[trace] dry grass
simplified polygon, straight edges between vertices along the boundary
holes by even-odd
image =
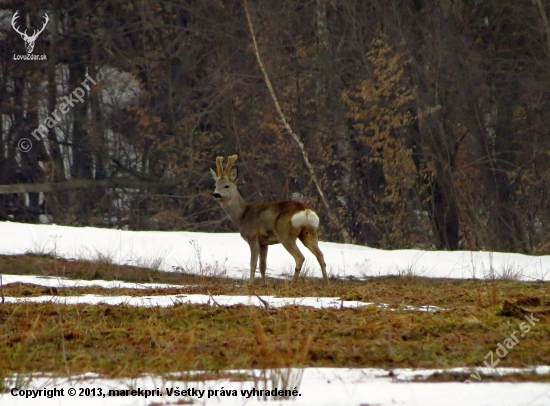
[[[67,306],[54,304],[0,304],[0,377],[37,371],[70,374],[92,371],[111,376],[136,376],[143,373],[161,374],[189,370],[214,371],[228,369],[303,366],[362,367],[441,367],[482,365],[485,355],[512,333],[519,330],[522,318],[501,316],[503,301],[526,303],[526,310],[534,310],[539,320],[501,362],[498,366],[550,365],[550,284],[509,281],[461,281],[395,277],[376,278],[368,281],[333,281],[328,288],[315,279],[294,286],[277,280],[266,287],[246,287],[239,281],[156,271],[110,264],[62,260],[44,256],[22,256],[18,257],[0,257],[1,273],[51,275],[88,279],[115,279],[136,282],[156,282],[195,285],[167,290],[114,289],[114,294],[146,295],[175,293],[248,294],[267,294],[281,296],[335,296],[343,299],[391,304],[393,311],[383,310],[374,306],[355,309],[317,309],[295,306],[267,310],[243,306],[215,307],[204,305],[178,305],[167,308],[143,308],[126,306],[90,305]],[[40,286],[17,284],[3,287],[4,295],[27,296],[48,294],[67,295],[90,293],[110,294],[103,288],[59,288],[54,291]],[[401,310],[406,305],[434,305],[447,309],[436,314]]]
[[[495,375],[487,374],[481,374],[483,382],[524,382],[527,380],[531,382],[550,382],[550,375],[545,374],[527,373],[511,373],[502,375],[494,374]],[[465,380],[472,379],[470,372],[437,372],[427,377],[422,377],[415,380],[419,382],[448,382],[452,381],[457,382],[464,382]]]
[[[65,296],[79,294],[95,293],[118,295],[142,295],[186,293],[241,295],[255,294],[285,297],[340,297],[345,300],[355,300],[378,303],[386,303],[398,308],[401,305],[453,307],[474,306],[485,308],[502,304],[504,300],[516,300],[533,296],[540,297],[543,303],[550,303],[550,283],[522,282],[507,280],[458,280],[427,278],[416,276],[389,276],[372,278],[366,281],[350,280],[332,280],[329,286],[325,286],[319,278],[307,279],[295,285],[283,280],[270,280],[267,287],[259,286],[249,287],[246,282],[226,278],[195,275],[178,272],[166,272],[130,266],[121,266],[106,262],[70,261],[49,256],[27,255],[25,256],[0,256],[0,272],[5,274],[51,276],[87,280],[100,279],[142,283],[161,283],[182,285],[182,288],[140,290],[136,291],[128,289],[76,288],[57,289],[57,294]],[[49,293],[49,289],[42,287],[25,286],[4,287],[4,294],[15,296],[36,296]]]

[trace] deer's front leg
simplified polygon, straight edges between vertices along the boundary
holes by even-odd
[[[260,245],[260,270],[262,278],[263,284],[264,285],[266,285],[266,261],[268,249],[268,245]]]
[[[260,254],[260,246],[258,242],[259,241],[249,241],[250,248],[251,252],[250,269],[250,275],[249,284],[252,285],[254,284],[255,271],[257,266],[259,254]]]

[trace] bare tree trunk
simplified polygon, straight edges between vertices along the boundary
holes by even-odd
[[[331,66],[331,58],[329,46],[329,37],[326,0],[317,0],[316,7],[317,37],[319,50],[318,55],[318,66],[324,68],[316,77],[316,94],[318,131],[327,142],[336,146],[336,156],[333,157],[337,164],[338,179],[340,188],[338,195],[339,201],[345,203],[347,199],[351,184],[352,152],[342,100],[338,97],[340,92],[330,86],[333,73]],[[329,95],[338,94],[335,98]],[[323,72],[329,71],[328,75]]]
[[[550,56],[550,24],[543,5],[542,0],[534,0],[535,3],[537,3],[546,34],[547,38],[548,50]]]
[[[60,146],[60,140],[57,135],[55,127],[48,132],[47,139],[43,142],[47,142],[49,147],[49,165],[45,174],[46,178],[54,182],[63,182],[67,179],[67,175],[64,160]],[[47,69],[48,84],[47,105],[47,113],[49,114],[55,110],[57,106],[57,87],[56,72],[58,29],[57,25],[58,21],[54,18],[54,22],[56,28],[51,30],[51,39],[49,49],[49,55]],[[69,201],[69,196],[65,193],[53,193],[45,197],[45,212],[52,214],[56,217],[64,211],[68,207]]]
[[[26,153],[21,154],[21,160],[22,172],[27,183],[34,183],[43,180],[43,172],[38,161],[44,161],[47,156],[45,150],[43,143],[35,143],[32,149]],[[38,127],[39,122],[38,117],[38,108],[37,101],[40,94],[40,84],[33,81],[28,83],[27,89],[27,108],[25,120],[25,124],[21,128],[23,137],[27,137],[34,129]],[[28,210],[29,214],[24,217],[34,222],[38,220],[38,214],[40,209],[39,204],[39,193],[29,193]]]
[[[73,121],[71,136],[72,148],[71,179],[93,179],[93,155],[91,149],[91,140],[87,117],[89,98],[87,93],[81,101],[75,103],[72,109]],[[86,78],[90,52],[90,39],[82,25],[89,23],[83,3],[79,2],[68,13],[71,26],[71,33],[70,44],[72,57],[69,66],[69,92],[73,92],[78,87],[83,89],[81,85]],[[90,215],[94,202],[94,196],[79,190],[71,192],[72,213],[77,219],[77,224],[85,224]]]
[[[57,25],[56,28],[51,30],[51,41],[49,49],[50,56],[48,59],[47,73],[48,77],[48,114],[52,112],[56,109],[57,99],[56,63],[57,57]],[[61,182],[66,180],[66,176],[63,158],[57,137],[55,129],[51,129],[48,133],[50,156],[53,174],[52,179],[56,182]],[[55,19],[53,23],[57,23]]]

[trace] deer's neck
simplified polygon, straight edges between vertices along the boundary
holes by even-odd
[[[244,213],[247,204],[244,200],[239,193],[236,197],[227,202],[222,203],[222,207],[227,214],[238,229],[240,230],[241,226],[242,217]]]

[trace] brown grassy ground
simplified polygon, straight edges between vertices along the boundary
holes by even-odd
[[[550,284],[507,281],[438,280],[415,277],[374,278],[368,281],[333,281],[328,288],[314,279],[295,285],[276,280],[267,287],[247,287],[241,281],[208,278],[99,263],[68,261],[40,256],[15,257],[0,257],[0,272],[6,274],[56,275],[70,278],[120,280],[136,282],[155,282],[194,285],[165,291],[158,289],[150,290],[78,288],[52,290],[32,285],[11,285],[2,287],[4,296],[69,295],[89,293],[146,295],[176,293],[245,294],[268,294],[280,296],[332,296],[344,299],[391,304],[393,311],[370,306],[357,309],[317,309],[295,306],[278,309],[259,309],[245,306],[215,307],[200,305],[178,305],[168,308],[144,308],[124,306],[90,305],[67,306],[52,304],[0,304],[0,378],[9,374],[30,372],[79,373],[93,371],[112,376],[134,376],[144,373],[159,374],[184,370],[217,370],[243,368],[305,366],[360,367],[423,367],[482,366],[485,356],[514,332],[519,333],[524,311],[531,312],[539,319],[519,341],[500,362],[499,366],[550,365]],[[436,313],[403,310],[403,305],[434,305],[446,309]],[[504,301],[520,304],[515,311],[503,311]]]

